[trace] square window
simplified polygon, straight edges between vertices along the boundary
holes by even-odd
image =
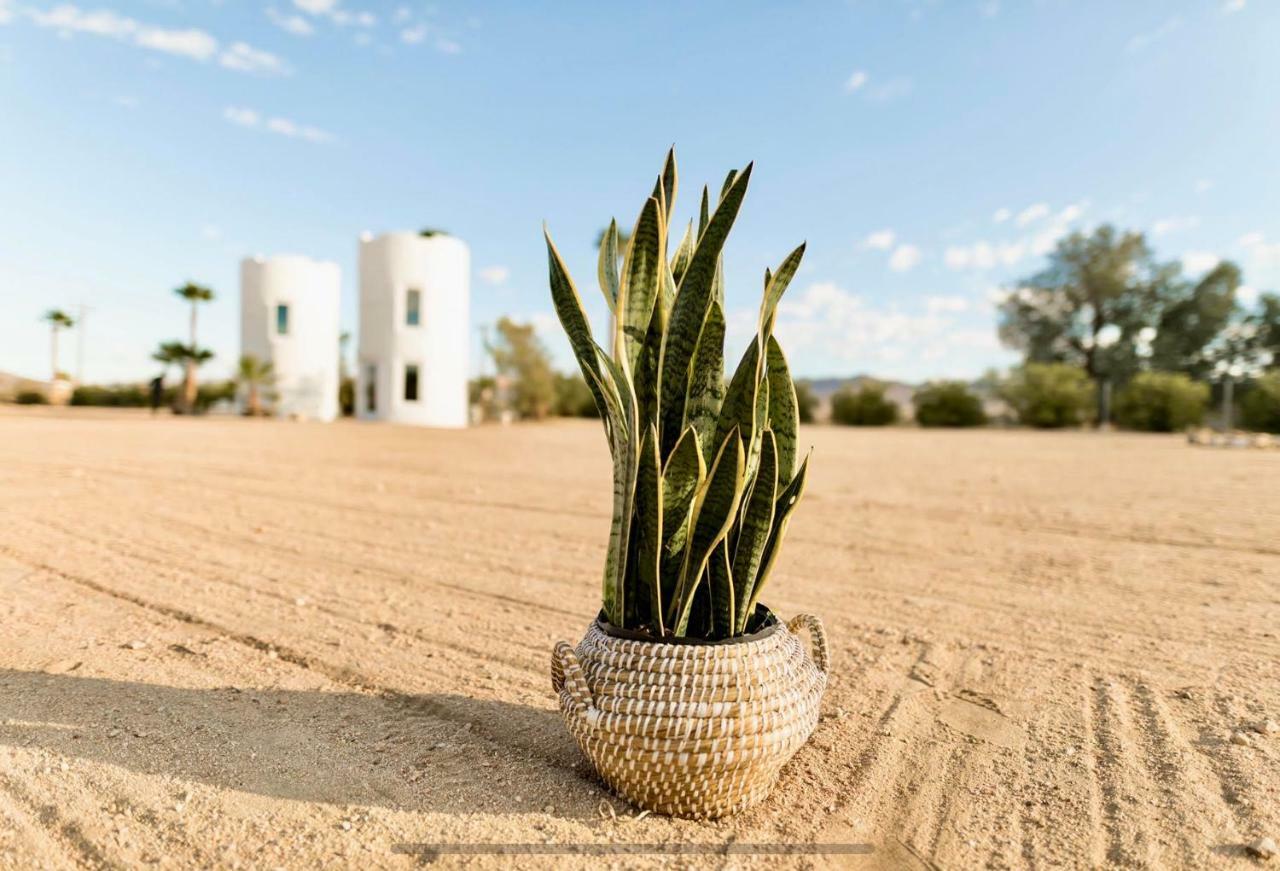
[[[418,401],[419,397],[419,367],[415,364],[408,364],[405,368],[404,391],[404,397],[405,401]]]

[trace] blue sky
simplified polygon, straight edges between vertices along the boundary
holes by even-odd
[[[1003,288],[1036,269],[1057,235],[1106,221],[1147,231],[1159,254],[1198,272],[1225,256],[1245,267],[1246,297],[1280,286],[1280,8],[1274,0],[1084,2],[1080,0],[896,0],[819,3],[437,3],[348,0],[114,0],[79,5],[0,0],[0,370],[45,377],[49,336],[37,319],[46,308],[88,306],[85,377],[95,382],[150,377],[155,343],[185,335],[185,311],[169,290],[189,279],[213,285],[220,298],[201,313],[202,340],[218,351],[210,375],[228,372],[238,352],[238,259],[257,253],[299,253],[337,261],[343,269],[343,325],[354,330],[356,242],[359,232],[442,227],[468,241],[473,255],[472,315],[477,326],[505,314],[536,321],[562,367],[572,365],[550,314],[540,224],[547,219],[597,323],[605,311],[594,283],[594,236],[611,215],[631,225],[669,144],[677,144],[682,184],[678,213],[687,219],[703,182],[717,189],[726,169],[756,160],[752,187],[727,252],[731,340],[741,345],[750,329],[764,268],[807,239],[807,258],[780,315],[779,330],[799,375],[871,373],[905,379],[972,375],[1014,359],[996,342],[993,305]]]

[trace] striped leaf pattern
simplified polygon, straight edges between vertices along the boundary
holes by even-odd
[[[579,294],[548,232],[546,237],[552,302],[601,415],[613,462],[613,511],[602,579],[602,609],[609,622],[656,636],[730,637],[744,633],[779,554],[790,519],[805,489],[808,459],[797,470],[798,406],[786,358],[773,333],[780,299],[797,272],[806,246],[799,246],[766,275],[757,331],[726,384],[723,245],[743,203],[753,165],[728,173],[713,211],[704,186],[696,223],[690,220],[673,251],[668,240],[678,186],[675,155],[672,149],[640,213],[619,267],[619,232],[613,221],[602,238],[596,275],[615,324],[608,353],[595,342]]]

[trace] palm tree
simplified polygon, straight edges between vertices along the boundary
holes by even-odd
[[[52,364],[52,380],[58,380],[61,375],[58,363],[58,342],[60,330],[72,328],[76,324],[73,318],[60,309],[54,309],[46,312],[42,319],[51,325],[51,334],[52,346],[51,350]]]
[[[197,311],[199,303],[212,301],[215,295],[212,289],[189,282],[181,287],[175,289],[174,293],[191,304],[190,319],[190,338],[189,347],[193,353],[187,355],[185,361],[183,403],[187,412],[194,408],[197,395],[196,369],[199,364],[212,357],[212,352],[207,352],[209,356],[197,362],[199,354],[197,340]]]
[[[255,356],[246,354],[239,358],[237,373],[237,381],[247,388],[246,414],[250,416],[260,416],[263,412],[261,404],[261,389],[273,381],[274,376],[272,363],[261,360]]]
[[[196,348],[177,341],[162,342],[152,355],[152,359],[164,364],[166,374],[170,365],[181,365],[190,376],[188,383],[194,383],[194,371],[215,356],[213,350]],[[181,405],[175,404],[175,411],[194,412],[196,396],[192,395],[189,400],[184,397]]]

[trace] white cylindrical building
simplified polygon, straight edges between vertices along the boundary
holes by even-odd
[[[264,389],[263,406],[278,415],[331,422],[339,414],[340,268],[335,262],[313,260],[304,256],[248,257],[241,262],[241,353],[273,364],[272,383]],[[239,399],[243,408],[247,393],[242,389]]]
[[[363,236],[359,243],[360,310],[356,407],[359,418],[435,427],[465,427],[468,422],[468,386],[470,334],[469,305],[470,257],[468,246],[457,238],[441,234],[426,237],[412,232],[394,232],[374,238]]]

